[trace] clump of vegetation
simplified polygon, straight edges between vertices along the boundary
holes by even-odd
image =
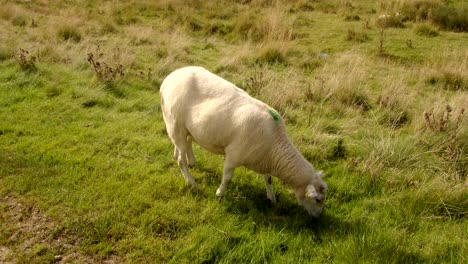
[[[433,10],[441,6],[441,2],[437,0],[412,0],[410,1],[401,1],[398,9],[401,14],[405,19],[415,21],[423,21],[428,19],[432,10]]]
[[[462,125],[465,112],[465,108],[460,108],[457,115],[453,115],[454,109],[449,105],[447,105],[444,110],[438,113],[433,110],[425,111],[424,114],[424,118],[426,129],[434,133],[440,133],[440,136],[435,138],[442,138],[434,144],[436,151],[440,153],[449,161],[453,164],[457,173],[462,179],[465,178],[468,171],[467,167],[468,161],[466,158],[466,143],[461,142],[460,132],[462,129]]]
[[[255,68],[254,74],[249,78],[245,81],[245,88],[248,93],[253,96],[258,96],[267,84],[266,80],[265,80],[263,71],[259,71]]]
[[[376,26],[380,28],[403,28],[404,26],[402,19],[400,15],[385,15],[381,17],[379,17],[376,21]]]
[[[353,14],[349,15],[346,15],[344,19],[346,21],[359,21],[361,19],[359,15]]]
[[[54,86],[47,88],[46,93],[47,97],[49,97],[50,98],[59,96],[62,92],[63,91],[59,88]]]
[[[335,160],[342,159],[346,158],[347,154],[347,150],[345,146],[344,145],[344,140],[340,138],[336,142],[336,144],[334,144],[329,154],[329,157],[327,157],[331,160]]]
[[[13,17],[12,21],[11,21],[13,25],[21,27],[25,27],[27,24],[27,17],[25,15],[21,14],[17,14],[17,15]]]
[[[36,71],[37,69],[36,65],[37,57],[33,55],[27,50],[20,48],[15,57],[22,70],[29,72]]]
[[[223,20],[214,20],[209,22],[204,29],[205,33],[208,35],[214,35],[225,36],[229,34],[233,31],[233,25]]]
[[[320,60],[317,55],[316,57],[306,57],[302,63],[300,63],[300,67],[307,72],[312,72],[323,65],[323,60]]]
[[[117,27],[114,23],[110,21],[105,21],[107,22],[103,22],[103,24],[101,26],[101,33],[106,34],[112,33],[116,33],[118,32],[118,28]]]
[[[258,64],[280,64],[284,65],[287,64],[287,60],[285,56],[281,50],[277,48],[272,47],[268,47],[264,49],[263,49],[258,57],[255,62]]]
[[[4,61],[13,57],[14,57],[15,53],[15,49],[11,46],[10,45],[0,44],[0,61]]]
[[[69,25],[64,25],[59,28],[57,32],[57,36],[61,39],[65,41],[81,42],[82,36],[80,32],[75,26]]]
[[[444,71],[434,73],[434,74],[427,78],[427,83],[432,84],[437,84],[441,86],[445,89],[448,90],[457,91],[461,90],[462,91],[468,91],[468,78],[460,73],[454,72],[448,70],[444,70]]]
[[[256,42],[267,41],[289,41],[294,39],[294,20],[287,16],[282,10],[277,8],[269,10],[267,14],[259,18],[250,12],[239,15],[234,22],[232,27],[225,23],[222,25],[221,29],[231,32],[232,31],[235,36],[239,36],[238,39],[247,40],[251,40]]]
[[[453,108],[448,104],[441,113],[437,113],[432,110],[426,111],[424,113],[424,118],[426,126],[430,131],[436,132],[440,132],[445,131],[449,129],[458,129],[465,111],[465,109],[461,108],[456,118],[455,119],[452,115]]]
[[[48,1],[29,1],[0,1],[0,53],[0,196],[0,261],[33,263],[74,261],[80,263],[105,262],[188,262],[245,263],[326,261],[351,262],[430,263],[465,262],[466,177],[468,172],[468,142],[466,106],[467,75],[466,33],[441,33],[447,29],[434,21],[434,9],[415,21],[401,14],[401,19],[410,29],[375,27],[374,20],[382,12],[395,15],[402,3],[431,2],[426,0],[364,1],[339,0],[131,1]],[[157,89],[169,72],[187,65],[199,65],[221,76],[277,110],[293,143],[317,169],[325,170],[329,190],[325,213],[318,219],[310,219],[287,188],[274,178],[274,188],[279,198],[274,207],[267,203],[263,179],[249,170],[239,169],[228,193],[221,203],[212,197],[220,183],[222,157],[207,154],[194,144],[198,167],[191,172],[203,186],[203,192],[194,193],[185,188],[183,177],[172,177],[178,165],[172,158],[172,145],[165,129]],[[58,36],[57,32],[63,23],[75,26],[81,35],[80,42]],[[414,29],[420,24],[428,25],[439,32],[439,37],[419,37]],[[462,0],[433,0],[441,5],[463,8]],[[20,212],[4,202],[6,196],[25,205]],[[26,17],[26,27],[15,26],[12,21],[17,14]],[[47,219],[38,221],[32,207],[47,212]],[[391,53],[388,58],[374,57],[380,43],[382,54]],[[362,43],[361,32],[372,38]],[[268,49],[277,51],[259,59]],[[27,50],[20,59],[19,47]]]
[[[431,15],[431,20],[438,25],[445,29],[454,31],[463,32],[468,32],[468,5],[461,8],[457,8],[452,6],[441,6],[434,10]]]
[[[385,28],[383,27],[378,27],[379,33],[378,51],[378,55],[381,56],[385,56],[387,54],[384,46],[385,38]]]
[[[368,97],[366,94],[360,91],[351,91],[351,94],[346,95],[342,93],[338,94],[339,98],[338,98],[343,104],[357,108],[363,111],[369,111],[372,107],[372,106]]]
[[[260,34],[256,31],[255,26],[256,19],[255,16],[249,13],[245,13],[243,14],[239,14],[239,15],[234,22],[233,31],[233,33],[237,35],[242,40],[246,40],[251,39],[249,40],[257,41],[261,39],[262,38]]]
[[[355,31],[354,29],[348,29],[346,37],[346,40],[350,41],[359,42],[365,42],[369,40],[370,39],[368,35],[364,32]]]
[[[418,24],[414,29],[415,34],[422,36],[430,37],[434,37],[439,35],[439,32],[428,24]]]
[[[379,118],[379,123],[383,125],[387,126],[393,129],[397,129],[402,127],[407,124],[410,120],[410,115],[408,111],[403,107],[398,99],[394,98],[390,98],[390,96],[382,96],[382,95],[378,97],[377,103],[380,107],[382,112]]]
[[[141,79],[145,79],[145,77],[148,82],[150,82],[152,80],[153,72],[152,73],[152,68],[148,68],[147,72],[145,73],[144,71],[140,70],[138,71],[138,75],[139,75]]]
[[[93,53],[89,53],[87,59],[87,60],[93,68],[94,71],[98,79],[103,82],[107,84],[111,83],[115,80],[125,75],[123,67],[123,65],[119,64],[114,67],[109,66],[107,63],[95,60],[94,54]]]
[[[5,20],[10,20],[15,12],[14,7],[12,4],[8,4],[4,3],[3,2],[2,7],[0,10],[0,18],[1,18]]]
[[[468,7],[465,5],[458,7],[453,6],[448,3],[442,3],[441,1],[427,0],[420,0],[418,1],[404,1],[399,5],[399,9],[403,17],[408,20],[417,21],[430,21],[444,29],[449,30],[463,32],[468,32]]]

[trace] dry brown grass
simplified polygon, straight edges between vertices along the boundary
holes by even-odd
[[[363,85],[369,73],[369,61],[365,58],[352,52],[348,52],[341,55],[334,60],[325,64],[318,74],[319,81],[312,87],[313,93],[318,95],[321,100],[326,101],[330,100],[345,105],[358,108],[364,110],[368,110],[370,106],[368,95],[365,88]]]

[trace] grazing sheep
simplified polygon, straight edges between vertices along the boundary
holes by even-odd
[[[263,174],[268,198],[273,203],[277,202],[271,184],[271,176],[275,176],[293,189],[299,202],[312,216],[317,217],[321,215],[325,201],[327,185],[322,179],[323,173],[315,171],[309,162],[304,158],[290,141],[286,133],[284,125],[278,113],[266,104],[251,97],[245,92],[229,82],[201,67],[185,67],[175,71],[165,78],[160,89],[162,111],[168,134],[175,146],[174,156],[185,179],[193,188],[197,189],[197,184],[188,171],[188,166],[195,166],[195,159],[192,149],[192,139],[210,152],[225,155],[223,178],[222,182],[217,190],[216,195],[221,198],[224,194],[236,167],[243,166]]]
[[[401,19],[401,15],[400,12],[394,12],[396,13],[392,15],[390,14],[383,14],[378,16],[378,18],[379,20],[392,18],[394,17],[400,19]]]

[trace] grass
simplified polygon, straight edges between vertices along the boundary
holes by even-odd
[[[415,34],[423,36],[431,37],[435,37],[439,35],[439,32],[435,29],[430,26],[431,25],[423,24],[419,24],[421,25],[417,25],[414,29]]]
[[[468,67],[467,33],[457,27],[423,24],[419,21],[435,22],[424,15],[424,8],[415,9],[415,18],[403,19],[404,27],[386,27],[381,41],[377,18],[401,3],[366,1],[170,1],[137,1],[96,3],[79,1],[15,2],[0,0],[0,33],[5,40],[0,49],[0,262],[40,263],[56,261],[86,263],[94,262],[223,263],[361,263],[465,263],[467,259],[467,189],[468,147],[466,110],[468,99],[466,74]],[[279,204],[269,205],[261,176],[240,167],[222,202],[214,195],[222,176],[222,157],[215,156],[195,145],[197,166],[191,171],[202,190],[194,193],[186,185],[172,156],[172,145],[166,134],[159,105],[159,87],[164,77],[177,68],[194,64],[206,67],[277,109],[285,121],[290,138],[315,168],[324,170],[329,189],[324,216],[312,220],[297,203],[292,192],[276,179],[272,181]],[[456,6],[463,10],[464,1],[438,2],[436,6]],[[430,37],[436,26],[438,37]],[[380,40],[384,48],[384,56],[379,50]]]

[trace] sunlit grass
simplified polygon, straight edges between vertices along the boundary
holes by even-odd
[[[379,53],[379,31],[375,23],[377,16],[395,7],[368,1],[280,1],[276,4],[260,0],[247,2],[137,1],[96,3],[60,1],[12,3],[0,0],[0,34],[6,38],[0,47],[0,246],[9,250],[0,262],[51,262],[57,256],[76,262],[241,263],[323,263],[328,262],[351,263],[464,263],[467,259],[467,201],[466,176],[468,164],[467,112],[460,114],[468,103],[466,34],[438,29],[438,36],[429,38],[411,21],[404,21],[404,28],[386,28],[384,32],[384,54]],[[292,141],[316,169],[324,170],[329,188],[325,214],[319,219],[311,219],[297,203],[292,192],[275,178],[273,184],[278,200],[276,206],[268,203],[262,178],[247,169],[239,168],[222,202],[214,197],[222,176],[222,159],[194,145],[198,165],[191,171],[201,190],[195,193],[187,187],[172,156],[173,147],[165,131],[159,104],[159,86],[164,77],[177,68],[193,64],[204,66],[274,107],[281,113]],[[109,80],[101,78],[87,59],[89,52],[112,69],[121,65],[123,74]],[[37,213],[49,219],[37,222],[47,234],[41,243],[37,233],[21,231],[16,222],[31,222]],[[23,60],[19,57],[21,49],[29,52]],[[430,113],[435,117],[428,122],[425,116]]]

